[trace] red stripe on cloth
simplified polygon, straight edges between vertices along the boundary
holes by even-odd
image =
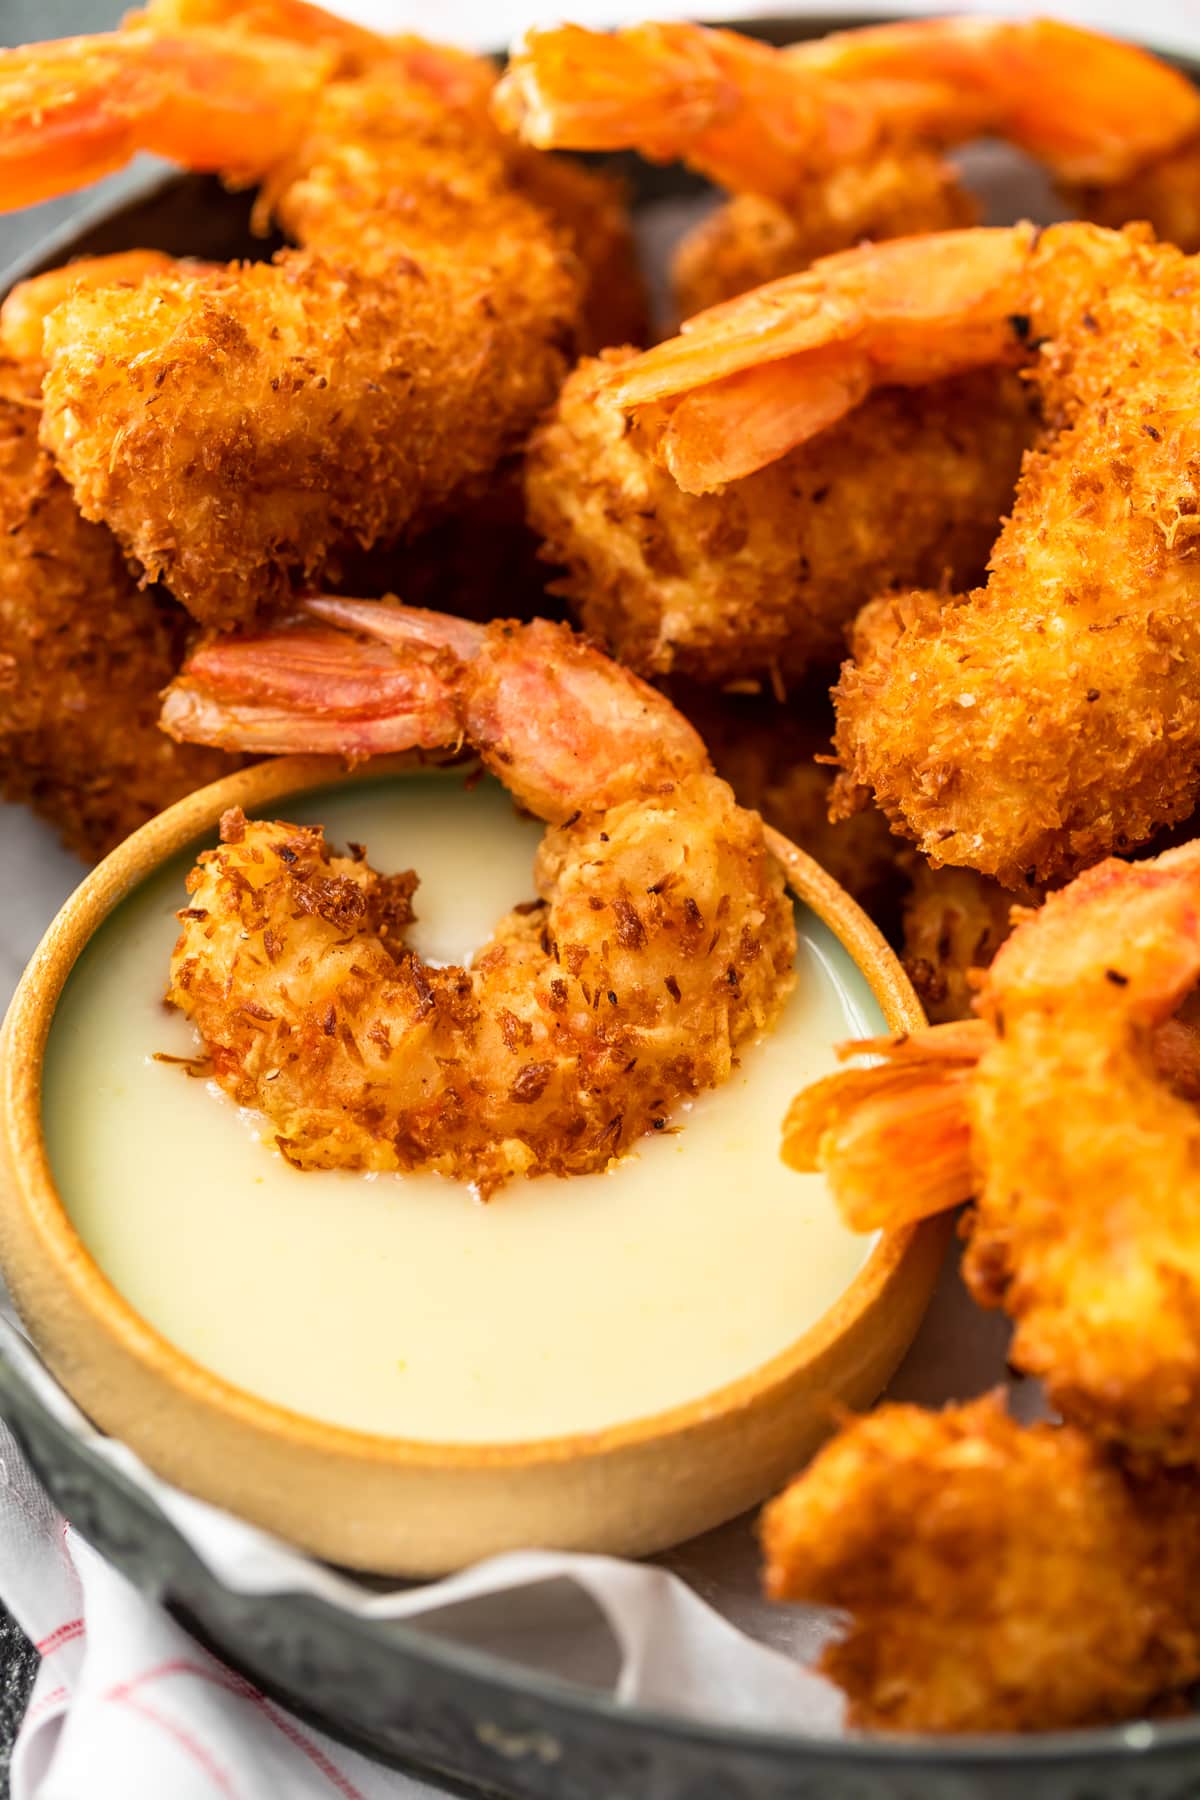
[[[43,1658],[51,1654],[65,1643],[75,1640],[83,1634],[86,1625],[82,1618],[76,1618],[66,1622],[36,1642],[35,1648]]]
[[[41,1697],[28,1708],[21,1724],[22,1732],[39,1716],[45,1711],[67,1698],[67,1688],[60,1685],[47,1694]]]
[[[312,1739],[284,1713],[276,1707],[249,1681],[220,1665],[208,1666],[186,1658],[176,1658],[151,1667],[109,1691],[105,1698],[128,1699],[138,1687],[174,1674],[188,1674],[207,1681],[225,1692],[246,1700],[258,1708],[269,1722],[298,1749],[344,1800],[365,1800],[365,1796],[342,1774]]]
[[[119,1691],[114,1691],[105,1697],[118,1700],[130,1709],[161,1727],[173,1740],[208,1776],[221,1793],[237,1800],[237,1792],[229,1775],[207,1748],[185,1727],[144,1700]]]

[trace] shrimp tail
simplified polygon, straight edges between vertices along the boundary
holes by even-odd
[[[635,419],[654,453],[686,493],[701,493],[751,474],[839,421],[879,385],[919,386],[976,368],[1019,361],[1026,355],[1023,308],[1027,269],[1037,233],[1029,225],[944,232],[868,245],[822,259],[802,274],[786,277],[697,316],[676,336],[628,362],[611,364],[601,383],[608,397]]]
[[[974,1020],[933,1027],[901,1038],[856,1041],[839,1047],[839,1056],[873,1055],[884,1059],[872,1067],[847,1069],[819,1081],[795,1097],[783,1124],[782,1157],[797,1172],[824,1171],[844,1222],[854,1230],[893,1229],[960,1204],[975,1190],[968,1097],[970,1077],[992,1034],[982,1021]]]
[[[124,167],[139,150],[159,154],[198,172],[218,171],[232,180],[251,180],[283,160],[304,134],[316,97],[332,67],[332,58],[318,51],[279,42],[263,44],[231,32],[190,30],[183,34],[138,27],[106,35],[74,38],[0,51],[0,209],[13,210],[63,194]]]
[[[174,739],[261,754],[299,752],[337,755],[353,760],[416,748],[436,749],[454,746],[463,734],[457,701],[460,664],[450,651],[424,651],[414,642],[411,654],[401,656],[386,644],[326,626],[297,621],[265,634],[213,637],[194,651],[166,695],[160,723]]]

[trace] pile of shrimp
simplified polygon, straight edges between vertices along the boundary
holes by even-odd
[[[243,749],[335,748],[343,754],[467,744],[548,829],[536,862],[537,900],[507,916],[469,967],[430,967],[403,944],[414,884],[328,852],[319,829],[225,819],[220,848],[204,853],[191,877],[168,997],[198,1028],[221,1086],[268,1117],[280,1150],[300,1168],[430,1169],[473,1182],[485,1197],[512,1175],[575,1174],[602,1168],[647,1132],[664,1129],[678,1103],[728,1078],[739,1048],[770,1027],[792,984],[796,930],[781,871],[767,852],[762,824],[713,773],[699,737],[666,699],[560,625],[470,622],[404,608],[331,600],[308,604],[318,620],[260,639],[217,642],[193,655],[169,696],[164,718],[180,736]]]
[[[1187,1006],[1200,974],[1200,841],[1140,863],[1105,860],[1025,914],[987,971],[975,1019],[845,1047],[874,1057],[798,1095],[784,1128],[784,1157],[798,1169],[823,1168],[843,1217],[858,1230],[905,1224],[970,1199],[962,1273],[975,1299],[1012,1317],[1011,1366],[1039,1379],[1064,1424],[1022,1430],[994,1399],[932,1415],[895,1406],[850,1426],[768,1510],[764,1524],[770,1592],[846,1608],[852,1628],[826,1662],[863,1723],[941,1730],[1041,1729],[1100,1721],[1178,1696],[1200,1677],[1200,1614],[1194,1580],[1200,1496],[1200,1041]]]
[[[296,0],[153,0],[114,34],[0,53],[0,193],[9,208],[69,190],[150,150],[257,192],[254,217],[290,240],[271,262],[216,267],[139,252],[57,271],[15,291],[0,320],[0,773],[89,855],[238,756],[470,747],[546,825],[532,904],[504,918],[470,967],[432,968],[407,945],[418,877],[381,875],[310,828],[231,815],[192,873],[169,997],[199,1029],[218,1079],[299,1168],[433,1169],[494,1193],[516,1177],[600,1170],[728,1071],[779,1012],[793,979],[794,925],[762,819],[809,846],[891,933],[934,1024],[800,1097],[784,1131],[790,1161],[822,1168],[852,1225],[890,1228],[970,1199],[965,1277],[974,1296],[1013,1317],[1013,1365],[1041,1379],[1063,1423],[1022,1429],[990,1399],[934,1415],[892,1407],[847,1428],[765,1515],[769,1591],[843,1608],[851,1628],[826,1659],[861,1724],[938,1730],[1035,1729],[1119,1717],[1176,1700],[1200,1675],[1193,1524],[1200,1501],[1200,1272],[1191,1237],[1200,1057],[1185,1001],[1200,972],[1200,850],[1186,840],[1200,795],[1196,612],[1200,98],[1186,78],[1136,47],[1045,19],[908,20],[780,49],[688,23],[530,31],[499,78],[488,62],[411,37],[380,37]],[[625,151],[686,163],[729,196],[677,249],[673,337],[648,347],[647,303],[617,187],[551,151]],[[1078,220],[986,228],[950,153],[987,135],[1035,158]],[[562,600],[591,638],[551,619]]]

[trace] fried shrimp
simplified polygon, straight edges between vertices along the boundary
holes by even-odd
[[[1200,101],[1186,78],[1134,46],[1046,19],[947,18],[843,32],[778,50],[735,33],[686,23],[645,24],[604,35],[572,26],[530,32],[517,45],[493,104],[502,124],[540,147],[634,148],[655,162],[680,158],[738,197],[686,241],[675,272],[683,317],[855,244],[973,223],[974,207],[940,151],[981,134],[1003,137],[1031,153],[1074,192],[1087,183],[1112,219],[1125,201],[1140,208],[1119,217],[1180,217],[1169,196],[1185,187],[1181,174],[1166,180],[1161,204],[1153,173],[1200,134]]]
[[[8,800],[28,802],[57,828],[67,845],[88,860],[96,860],[166,805],[236,767],[236,761],[215,751],[174,744],[158,730],[159,695],[182,661],[188,616],[159,591],[139,589],[110,533],[81,519],[71,494],[37,441],[39,367],[0,356],[0,788]]]
[[[357,756],[384,749],[470,744],[526,808],[549,823],[534,872],[538,898],[506,917],[470,967],[429,967],[403,944],[410,883],[384,880],[359,861],[329,855],[319,831],[233,819],[191,876],[168,997],[197,1025],[226,1091],[266,1114],[285,1155],[299,1166],[437,1170],[492,1190],[511,1176],[594,1171],[667,1122],[676,1103],[727,1078],[739,1049],[771,1024],[793,980],[794,925],[781,874],[765,850],[762,825],[711,772],[699,737],[663,697],[558,625],[486,626],[394,606],[323,599],[308,607],[319,619],[261,639],[217,641],[197,652],[172,690],[163,716],[174,733],[224,745],[335,750]]]
[[[898,388],[879,393],[825,434],[708,493],[685,493],[642,430],[630,431],[612,388],[642,360],[626,350],[582,363],[569,377],[553,410],[530,442],[525,477],[527,513],[549,561],[565,570],[552,589],[567,596],[585,628],[642,673],[676,671],[713,684],[737,677],[791,679],[845,654],[847,628],[864,602],[894,586],[955,584],[981,574],[1034,429],[1030,403],[1016,375],[972,374],[913,395]]]
[[[160,26],[150,19],[108,36],[6,51],[0,58],[0,162],[5,205],[17,206],[94,178],[144,148],[263,187],[263,204],[302,248],[282,252],[274,263],[153,275],[132,291],[76,290],[46,319],[43,435],[85,516],[107,523],[128,553],[201,619],[226,625],[284,597],[344,544],[386,542],[414,532],[482,488],[500,458],[515,449],[560,382],[579,319],[581,275],[560,229],[514,185],[504,154],[471,108],[445,93],[466,59],[428,47],[343,74],[334,50],[231,31]]]
[[[1123,1719],[1182,1699],[1200,1675],[1200,1544],[1195,1527],[1199,1493],[1192,1473],[1130,1475],[1073,1426],[1018,1426],[993,1396],[939,1413],[891,1404],[847,1427],[764,1513],[762,1529],[770,1597],[832,1605],[849,1615],[849,1631],[824,1652],[821,1667],[849,1695],[851,1723],[867,1728],[945,1732],[1049,1730]]]
[[[161,691],[182,661],[189,620],[161,590],[140,590],[111,534],[81,518],[69,490],[38,443],[42,321],[65,294],[83,286],[135,283],[168,262],[155,252],[131,252],[81,261],[19,284],[0,306],[0,787],[7,799],[28,802],[58,829],[67,845],[89,861],[97,859],[166,805],[237,766],[236,760],[214,751],[171,743],[157,727]]]
[[[882,598],[859,615],[838,691],[836,748],[844,770],[838,805],[849,809],[867,792],[932,861],[971,867],[1008,885],[1064,879],[1112,850],[1132,849],[1195,809],[1200,718],[1191,671],[1200,654],[1195,626],[1197,489],[1194,415],[1200,380],[1192,350],[1192,321],[1199,287],[1196,261],[1135,234],[1067,224],[1049,229],[1025,259],[1024,296],[1012,310],[1019,330],[1042,342],[1035,377],[1048,427],[1025,465],[1011,512],[993,548],[988,585],[949,603],[941,593]],[[962,336],[949,323],[949,361],[957,367]],[[936,283],[950,240],[943,240],[929,272]],[[986,302],[997,334],[1014,329]],[[943,375],[933,339],[929,374]]]
[[[611,344],[642,343],[647,335],[647,298],[620,182],[575,160],[534,151],[499,131],[490,119],[490,99],[498,74],[492,60],[408,35],[384,36],[297,0],[151,0],[141,18],[168,29],[219,28],[330,53],[339,77],[375,76],[397,67],[405,83],[415,79],[433,87],[444,101],[466,116],[490,149],[503,157],[513,184],[561,227],[582,270],[583,291],[579,349],[592,352]]]
[[[1200,843],[1192,842],[1141,863],[1105,862],[1090,870],[1022,921],[996,957],[982,987],[981,1019],[854,1047],[883,1055],[883,1062],[834,1076],[797,1097],[784,1129],[784,1156],[796,1168],[823,1167],[845,1218],[859,1229],[902,1222],[975,1197],[963,1274],[981,1304],[1003,1307],[1016,1323],[1010,1355],[1015,1366],[1041,1377],[1063,1417],[1136,1455],[1200,1464],[1200,1343],[1194,1326],[1200,1304],[1200,1120],[1195,1109],[1198,1038],[1179,1008],[1200,976]]]

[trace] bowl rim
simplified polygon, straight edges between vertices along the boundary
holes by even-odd
[[[906,1263],[928,1221],[881,1234],[850,1282],[798,1339],[742,1375],[687,1401],[597,1430],[482,1443],[413,1439],[341,1426],[266,1399],[205,1367],[147,1321],[104,1272],[80,1236],[55,1183],[42,1120],[42,1076],[58,1004],[82,952],[133,891],[215,830],[220,814],[234,805],[260,816],[267,807],[330,787],[360,784],[449,766],[449,760],[405,754],[374,759],[350,771],[331,757],[275,757],[234,772],[185,797],[131,834],[86,876],[55,915],[20,979],[4,1022],[2,1043],[10,1047],[0,1071],[0,1127],[8,1148],[15,1194],[71,1296],[118,1346],[174,1389],[273,1439],[297,1440],[344,1459],[452,1471],[517,1469],[593,1459],[685,1434],[717,1413],[736,1413],[782,1386],[855,1326]],[[767,827],[770,849],[784,867],[790,891],[831,930],[862,974],[891,1031],[918,1028],[925,1016],[896,954],[856,902],[807,854]]]

